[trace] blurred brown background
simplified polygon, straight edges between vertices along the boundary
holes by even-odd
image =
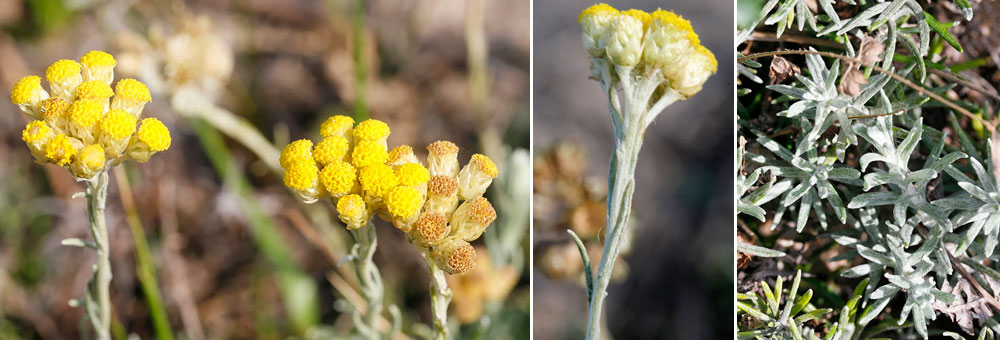
[[[647,130],[636,173],[632,249],[615,268],[624,267],[609,289],[604,316],[613,339],[703,339],[732,337],[733,240],[727,231],[733,220],[733,69],[730,49],[734,30],[733,2],[724,0],[688,1],[645,1],[608,2],[618,9],[638,8],[649,12],[661,7],[689,19],[702,42],[719,59],[719,70],[693,98],[668,107]],[[581,276],[576,272],[566,278],[562,269],[580,260],[564,229],[595,230],[603,225],[604,201],[608,163],[613,145],[612,129],[606,101],[597,82],[589,79],[588,56],[582,46],[577,14],[595,2],[577,1],[534,0],[534,144],[536,155],[534,226],[535,238],[534,305],[534,334],[536,339],[578,339],[584,336],[587,307]],[[586,207],[572,206],[551,197],[539,183],[577,182],[582,189],[574,189],[592,197]],[[575,179],[555,179],[579,168],[582,174]],[[600,257],[597,250],[591,249],[591,259],[596,267]],[[550,184],[558,190],[566,191],[564,184]]]
[[[125,171],[136,204],[125,206],[113,174],[108,206],[114,276],[112,290],[117,333],[153,338],[149,306],[136,274],[136,240],[125,213],[136,213],[147,238],[170,326],[179,338],[270,339],[340,334],[350,329],[350,309],[328,279],[350,242],[339,222],[322,224],[329,202],[307,207],[285,189],[279,176],[237,137],[219,133],[196,117],[180,114],[171,100],[182,89],[193,89],[201,98],[246,121],[276,149],[293,139],[318,137],[319,124],[332,114],[353,114],[362,102],[371,117],[386,121],[393,129],[388,145],[411,144],[422,159],[425,144],[444,138],[462,147],[459,157],[463,163],[476,151],[491,155],[501,167],[501,174],[516,172],[503,161],[506,150],[528,149],[529,1],[461,0],[372,1],[356,12],[358,1],[251,0],[170,1],[0,0],[0,169],[0,339],[77,339],[81,309],[68,307],[67,300],[81,296],[95,257],[91,252],[59,244],[66,237],[89,238],[84,200],[69,197],[84,188],[59,167],[35,164],[19,135],[27,121],[9,99],[10,88],[21,76],[43,74],[48,64],[62,58],[75,59],[93,48],[109,51],[118,61],[115,78],[136,77],[153,90],[153,102],[145,108],[146,115],[160,119],[169,127],[174,141],[170,149],[143,165],[129,164],[115,171]],[[381,246],[375,256],[386,282],[386,301],[401,306],[407,335],[430,320],[426,268],[416,250],[389,224],[377,224]],[[461,327],[463,338],[523,339],[528,331],[528,276],[524,264],[494,263],[518,267],[518,284],[505,301],[488,303],[483,319]],[[498,228],[528,228],[510,212],[527,209],[527,197],[520,197],[523,207],[498,202]],[[527,258],[526,235],[506,251],[506,258]],[[283,282],[281,272],[301,273],[302,282]],[[487,195],[501,202],[498,184]],[[483,55],[470,54],[469,42],[473,43]],[[355,55],[356,38],[361,38],[363,48]],[[337,271],[351,274],[349,263]],[[290,303],[287,296],[305,298]],[[482,20],[469,19],[478,12]]]

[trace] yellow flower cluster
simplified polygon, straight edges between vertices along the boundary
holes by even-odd
[[[659,70],[668,81],[671,88],[688,98],[700,91],[703,83],[717,70],[717,62],[712,52],[700,44],[700,40],[688,21],[670,11],[659,9],[651,13],[635,9],[620,11],[604,3],[600,3],[589,7],[581,12],[578,18],[582,28],[584,45],[591,57],[606,60],[614,65]]]
[[[425,251],[438,265],[451,274],[465,273],[475,266],[476,252],[469,242],[476,240],[496,218],[496,212],[483,194],[498,174],[496,165],[485,155],[474,154],[468,164],[460,168],[457,157],[459,149],[453,142],[439,141],[429,145],[426,167],[415,154],[412,147],[403,144],[388,151],[387,138],[391,132],[387,123],[372,119],[355,124],[353,118],[338,115],[331,117],[321,125],[320,133],[323,139],[314,145],[312,141],[303,139],[292,142],[281,151],[279,162],[284,170],[284,183],[308,203],[327,197],[335,204],[339,217],[349,229],[364,228],[375,215],[393,223],[395,227],[406,233],[411,243]]]
[[[43,89],[40,76],[27,76],[19,80],[12,89],[11,100],[32,120],[22,132],[22,139],[27,145],[38,163],[51,163],[68,168],[78,179],[89,179],[109,165],[129,158],[144,163],[154,154],[169,148],[171,140],[168,130],[164,124],[155,118],[140,119],[145,104],[151,101],[150,92],[144,84],[134,79],[121,79],[111,88],[116,62],[112,55],[101,51],[91,51],[82,56],[79,62],[65,59],[53,62],[44,73],[49,86],[49,91]]]

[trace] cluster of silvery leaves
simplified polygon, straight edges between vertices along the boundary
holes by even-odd
[[[973,315],[982,330],[975,332],[965,326],[971,322],[941,310],[985,302],[956,295],[950,288],[971,282],[993,297],[1000,294],[990,282],[1000,281],[1000,273],[983,263],[1000,261],[997,245],[1000,232],[1000,187],[990,159],[990,142],[972,139],[950,114],[952,135],[923,124],[922,109],[933,106],[925,96],[886,75],[868,70],[868,80],[855,97],[840,93],[836,86],[842,75],[840,60],[827,61],[818,55],[806,55],[804,69],[789,85],[768,85],[777,94],[772,107],[781,108],[777,115],[789,119],[798,136],[784,145],[740,119],[741,133],[751,143],[738,149],[741,172],[737,179],[739,218],[766,221],[766,211],[773,211],[771,227],[791,225],[799,232],[811,229],[849,249],[830,260],[865,260],[842,273],[845,278],[865,278],[852,298],[858,311],[842,310],[832,332],[828,324],[825,339],[860,339],[862,333],[897,328],[897,332],[928,338],[928,322],[946,314],[962,326],[966,333],[992,338],[992,331],[1000,330],[989,307],[975,309]],[[859,4],[863,9],[854,18],[838,19],[831,0],[815,1],[825,14],[812,15],[804,0],[767,1],[757,21],[737,37],[742,43],[760,23],[777,26],[778,35],[793,24],[824,38],[872,35],[887,48],[878,65],[917,84],[925,84],[927,48],[932,30],[939,32],[942,25],[924,12],[916,1],[904,0]],[[777,309],[769,298],[743,296],[748,302],[739,311],[763,324],[740,327],[741,337],[777,339],[815,338],[811,329],[793,316],[799,309],[794,287],[788,301],[796,301],[790,309]],[[737,67],[746,80],[761,82],[755,73],[760,64],[748,59]],[[909,50],[900,69],[892,67],[897,41]],[[741,251],[761,256],[782,256],[759,247],[739,244]],[[967,19],[973,15],[966,1],[955,1]],[[895,299],[903,306],[883,316],[883,310]],[[954,85],[926,88],[941,95]],[[847,56],[855,57],[855,50],[849,42],[843,44]],[[830,224],[849,226],[827,232]],[[958,45],[950,35],[940,35],[948,42]],[[958,139],[959,147],[945,143],[949,139]]]

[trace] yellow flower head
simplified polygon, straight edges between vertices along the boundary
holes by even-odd
[[[458,183],[454,178],[447,176],[432,176],[428,183],[428,193],[432,195],[441,196],[455,196],[458,190]]]
[[[99,128],[102,136],[110,137],[115,140],[122,140],[130,136],[136,132],[137,119],[126,111],[119,109],[112,109],[106,113],[104,117],[99,124]]]
[[[28,123],[22,134],[22,140],[30,145],[38,142],[43,142],[52,137],[52,129],[44,122],[36,120]]]
[[[621,14],[630,16],[640,21],[643,25],[643,33],[649,27],[652,20],[651,14],[641,10],[637,9],[629,9],[621,12]]]
[[[352,164],[358,168],[362,168],[373,165],[383,165],[386,163],[388,156],[385,146],[374,141],[360,140],[355,146],[351,156]]]
[[[336,205],[336,208],[339,214],[348,217],[361,217],[366,211],[364,200],[358,194],[350,194],[352,195],[347,195],[339,199]]]
[[[593,57],[601,57],[605,52],[605,42],[604,38],[610,21],[619,15],[619,11],[611,6],[604,3],[600,3],[589,7],[581,12],[578,17],[578,21],[581,25],[584,45],[588,53]]]
[[[609,61],[620,66],[635,66],[639,61],[642,54],[642,45],[644,33],[643,28],[643,22],[639,19],[629,15],[620,15],[610,21],[608,30],[605,34],[607,56]]]
[[[72,138],[63,134],[58,134],[47,143],[45,145],[44,149],[46,158],[49,162],[61,166],[65,166],[71,163],[76,151],[76,144],[82,145],[82,143],[74,142]]]
[[[404,186],[397,186],[387,193],[384,200],[386,204],[387,209],[392,216],[402,219],[407,219],[418,213],[423,203],[423,198],[420,192],[413,188]]]
[[[51,84],[58,84],[79,76],[81,72],[81,65],[75,61],[66,59],[62,59],[55,62],[48,67],[46,71],[46,79]]]
[[[143,108],[145,104],[151,102],[151,96],[149,90],[141,81],[129,78],[119,80],[115,87],[116,95],[112,102],[112,108],[122,109],[128,112],[138,118],[141,114]]]
[[[360,169],[358,177],[361,187],[364,193],[372,197],[381,198],[391,189],[397,185],[397,179],[392,168],[384,164],[375,164]]]
[[[68,109],[70,105],[66,100],[58,97],[52,97],[41,102],[41,110],[42,118],[48,123],[56,127],[63,128]]]
[[[81,83],[76,89],[75,94],[77,99],[100,100],[106,100],[113,96],[114,92],[108,84],[100,81],[89,81]]]
[[[444,270],[450,274],[463,274],[467,272],[475,266],[477,254],[474,248],[467,242],[459,238],[453,236],[444,239],[435,247],[431,254],[431,258]]]
[[[430,175],[427,169],[419,163],[409,163],[398,166],[395,170],[396,177],[398,178],[399,185],[410,186],[416,186],[424,184],[428,182]]]
[[[163,151],[168,149],[171,143],[171,138],[167,128],[162,122],[155,118],[147,118],[142,120],[141,124],[137,131],[136,136],[139,140],[149,146],[149,149],[153,151]]]
[[[422,212],[414,225],[414,239],[420,246],[429,247],[443,239],[449,234],[451,229],[444,214],[432,212]]]
[[[465,240],[470,242],[478,239],[490,224],[495,220],[497,215],[495,210],[486,198],[480,196],[468,201],[462,203],[454,213],[451,219],[451,224],[455,231],[455,235]]]
[[[427,146],[429,153],[427,158],[429,171],[432,176],[442,175],[455,177],[458,173],[459,167],[457,156],[459,149],[454,143],[447,141],[437,141]]]
[[[694,48],[699,45],[699,39],[693,30],[690,22],[672,12],[663,10],[657,10],[652,14],[653,20],[651,27],[643,40],[643,61],[650,65],[661,69],[665,77],[669,78],[675,76],[683,69],[684,60],[694,52]]]
[[[39,97],[44,93],[47,98],[47,94],[41,85],[41,78],[37,76],[31,75],[22,78],[15,83],[11,93],[11,98],[13,103],[19,105],[27,105],[45,98],[39,99]]]
[[[284,179],[284,184],[288,187],[300,191],[307,191],[313,188],[317,181],[318,173],[318,169],[315,163],[311,160],[304,160],[296,162],[285,168]]]
[[[334,161],[325,166],[320,173],[320,181],[324,187],[331,195],[336,196],[350,193],[353,189],[357,182],[356,169],[349,163],[342,161]]]
[[[400,145],[394,148],[389,152],[387,160],[387,164],[391,166],[399,166],[408,163],[418,163],[419,161],[416,157],[411,146],[403,144],[405,145]]]
[[[348,116],[336,115],[327,119],[321,126],[320,133],[322,137],[326,138],[334,136],[338,136],[347,137],[351,135],[346,133],[353,128],[355,122],[354,119]]]
[[[486,197],[477,197],[470,201],[469,202],[469,218],[474,222],[487,225],[492,223],[496,219],[497,215],[495,210]]]
[[[92,127],[103,117],[104,111],[104,106],[97,101],[84,99],[75,101],[70,105],[67,112],[71,123],[80,128],[88,129]]]
[[[358,125],[354,127],[353,134],[356,139],[362,141],[375,141],[384,140],[391,132],[388,125],[384,122],[374,119],[369,119],[359,123]]]
[[[347,153],[350,146],[348,141],[343,136],[332,136],[324,139],[315,145],[312,154],[316,162],[321,166],[327,165],[333,162],[342,160]]]
[[[702,86],[709,76],[713,74],[717,71],[717,62],[712,52],[703,46],[699,45],[695,47],[695,52],[687,57],[678,74],[668,78],[671,87],[686,97],[691,97],[702,89]]]
[[[488,176],[495,179],[498,175],[498,171],[496,166],[494,162],[488,157],[482,154],[477,153],[472,156],[470,163],[477,169]]]
[[[281,152],[279,160],[280,165],[284,168],[288,168],[293,163],[306,159],[313,159],[312,154],[313,142],[307,139],[301,139],[292,142],[286,146]]]
[[[458,176],[459,192],[459,198],[466,200],[483,195],[492,182],[492,180],[498,176],[498,171],[496,166],[490,158],[481,154],[474,154],[468,164],[460,171]]]
[[[104,169],[106,160],[104,150],[100,145],[92,144],[82,148],[77,155],[70,169],[73,174],[78,178],[91,178],[99,171]]]
[[[113,79],[113,70],[116,65],[116,62],[112,55],[102,51],[90,51],[82,56],[80,60],[83,67],[83,76],[85,81],[100,81],[110,85]]]

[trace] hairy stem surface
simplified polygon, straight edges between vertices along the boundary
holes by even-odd
[[[358,332],[367,339],[377,340],[382,338],[378,323],[382,310],[384,288],[380,272],[374,262],[373,258],[377,245],[377,236],[374,226],[370,223],[365,227],[351,232],[357,242],[352,250],[352,258],[355,263],[356,273],[362,294],[367,306],[361,323],[357,324]],[[356,321],[361,318],[356,314]]]
[[[448,307],[452,298],[452,292],[448,286],[444,271],[439,268],[435,262],[425,255],[429,268],[429,272],[431,280],[430,291],[433,320],[433,339],[438,340],[449,340],[447,316]]]
[[[109,237],[105,217],[105,210],[109,177],[106,170],[102,170],[92,179],[87,181],[87,189],[86,193],[90,231],[94,240],[98,257],[94,269],[94,274],[87,286],[85,309],[86,314],[94,329],[96,340],[110,340],[111,312],[110,294],[109,290],[112,274],[110,263],[110,256]]]

